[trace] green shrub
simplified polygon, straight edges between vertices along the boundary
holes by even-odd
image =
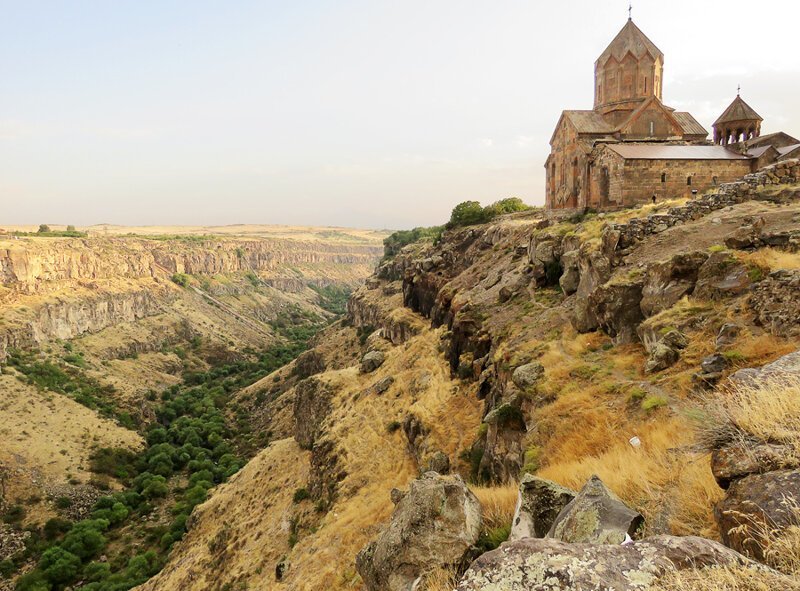
[[[646,411],[653,410],[668,404],[668,401],[665,397],[657,395],[648,395],[642,400],[641,404],[641,408]]]
[[[49,226],[45,224],[41,224],[38,229],[38,233],[47,233],[51,232],[51,230]]]
[[[483,533],[479,538],[476,544],[476,546],[484,552],[488,552],[497,548],[509,538],[511,530],[511,524],[503,525]]]
[[[185,274],[181,273],[176,273],[172,275],[171,280],[178,285],[182,287],[187,287],[189,284],[189,276]]]
[[[305,488],[298,488],[294,493],[293,498],[293,502],[296,504],[301,502],[309,498],[310,498],[310,492]]]
[[[438,243],[444,230],[444,226],[434,226],[432,227],[418,227],[411,230],[402,230],[395,232],[384,239],[384,258],[390,258],[398,254],[403,247],[413,243],[425,240],[431,240],[434,244]]]
[[[66,496],[62,496],[55,499],[55,504],[57,508],[62,509],[66,509],[72,506],[72,499]]]
[[[2,517],[3,521],[10,524],[14,523],[18,523],[22,521],[25,517],[26,513],[25,509],[20,505],[11,505],[5,512]]]
[[[399,430],[402,426],[400,422],[396,420],[393,420],[388,423],[386,428],[388,433],[393,433]]]

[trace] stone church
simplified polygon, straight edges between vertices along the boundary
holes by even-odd
[[[783,133],[760,136],[762,118],[738,95],[714,124],[714,142],[708,141],[708,132],[690,113],[678,111],[662,103],[664,55],[630,19],[595,63],[595,96],[593,110],[564,110],[550,141],[551,152],[546,162],[546,208],[552,210],[612,209],[651,201],[654,195],[657,200],[686,196],[702,192],[720,183],[736,180],[760,167],[782,159],[796,157],[800,152],[800,141]]]

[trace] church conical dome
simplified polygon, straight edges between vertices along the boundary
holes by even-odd
[[[722,123],[749,121],[763,121],[763,118],[738,95],[722,114],[714,123],[714,125]]]
[[[640,58],[646,54],[649,54],[654,60],[659,58],[663,61],[664,55],[656,46],[635,24],[630,18],[624,26],[597,60],[597,64],[604,64],[610,57],[614,57],[618,62],[622,61],[629,52],[635,57]]]
[[[594,108],[605,114],[611,113],[615,123],[619,123],[643,102],[654,95],[658,100],[662,100],[662,79],[664,55],[646,35],[629,19],[595,63],[595,101]]]

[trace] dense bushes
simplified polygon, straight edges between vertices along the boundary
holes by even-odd
[[[346,286],[339,286],[335,285],[325,286],[318,286],[310,285],[311,289],[318,293],[319,299],[318,303],[320,307],[327,311],[337,315],[343,315],[346,311],[346,305],[351,293],[351,289]]]
[[[453,228],[478,224],[485,223],[490,221],[499,215],[523,211],[531,209],[518,198],[507,198],[496,202],[483,208],[478,201],[466,201],[457,205],[452,211],[450,220],[447,225],[447,228]]]
[[[403,247],[409,244],[423,240],[430,240],[435,243],[438,242],[444,229],[444,226],[434,226],[432,227],[418,227],[411,230],[403,230],[395,232],[384,239],[384,258],[390,258],[398,254]]]

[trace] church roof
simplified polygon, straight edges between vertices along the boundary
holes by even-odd
[[[578,133],[601,134],[610,134],[615,131],[615,127],[606,121],[603,116],[599,112],[592,110],[567,110],[563,112],[563,116],[569,119],[576,129]]]
[[[700,135],[704,137],[708,135],[708,131],[688,112],[674,112],[673,115],[681,126],[685,135]]]
[[[714,123],[715,126],[720,123],[740,121],[753,120],[763,121],[763,118],[759,115],[738,95],[723,113]]]
[[[620,143],[622,144],[608,144],[608,148],[614,151],[625,159],[668,160],[749,160],[749,157],[732,151],[722,146],[688,145],[670,145]]]
[[[781,156],[783,156],[800,148],[800,143],[797,144],[778,148],[777,149],[777,150]]]
[[[628,52],[632,53],[637,59],[649,53],[654,59],[659,57],[663,59],[664,55],[646,35],[629,19],[625,25],[597,60],[598,63],[604,63],[612,56],[618,61],[622,60]]]

